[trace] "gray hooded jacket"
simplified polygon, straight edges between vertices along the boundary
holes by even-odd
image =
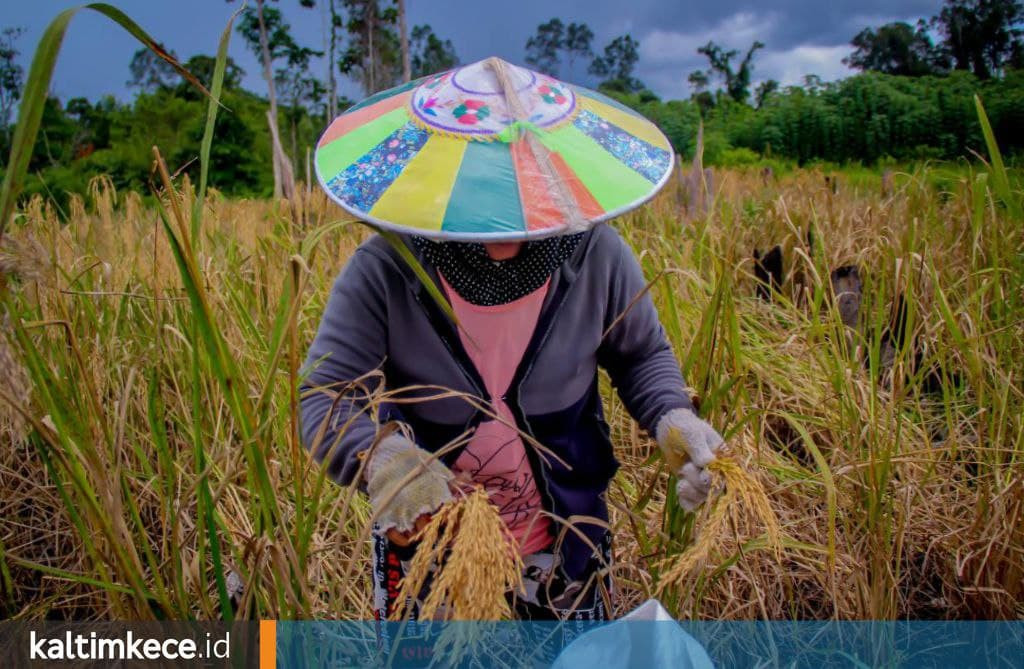
[[[672,408],[692,407],[679,367],[660,323],[640,267],[630,249],[612,227],[600,224],[585,235],[573,255],[554,272],[534,333],[504,399],[515,415],[519,428],[557,455],[560,462],[527,448],[546,510],[564,518],[589,516],[603,522],[608,519],[604,494],[617,466],[598,394],[598,366],[603,367],[632,417],[652,435],[659,419]],[[374,236],[357,249],[336,281],[307,359],[302,402],[303,439],[317,461],[325,463],[329,475],[341,484],[351,484],[358,468],[357,454],[371,446],[380,424],[387,420],[400,420],[410,425],[420,447],[435,452],[486,417],[461,397],[407,402],[435,394],[439,386],[488,400],[486,388],[461,344],[456,329],[403,260],[382,237]],[[559,527],[563,567],[570,579],[585,573],[593,558],[587,544],[606,541],[604,527],[583,521],[578,527],[588,541]],[[416,386],[434,387],[403,392],[401,402],[378,405],[376,419],[367,408],[367,395],[381,383],[390,391]],[[457,448],[441,458],[449,466],[459,457]],[[438,286],[437,271],[418,258]]]

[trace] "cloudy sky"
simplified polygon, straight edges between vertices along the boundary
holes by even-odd
[[[763,0],[759,2],[720,0],[693,2],[681,0],[518,0],[499,10],[493,3],[458,0],[407,0],[410,26],[428,22],[440,36],[451,39],[463,63],[494,55],[522,63],[525,43],[538,24],[558,15],[564,22],[583,21],[595,31],[595,51],[619,34],[629,33],[641,43],[637,76],[664,99],[689,96],[687,74],[707,65],[695,50],[709,40],[742,52],[756,39],[767,44],[755,60],[755,80],[774,78],[785,84],[800,82],[805,74],[815,74],[828,81],[850,73],[840,60],[850,52],[849,39],[863,28],[895,20],[912,21],[935,14],[942,0]],[[124,82],[129,78],[128,62],[139,43],[108,20],[85,10],[72,21],[55,73],[53,92],[62,98],[113,93],[123,100],[132,97]],[[196,53],[214,53],[223,26],[238,4],[218,0],[111,0],[184,59]],[[61,10],[80,3],[68,0],[1,0],[0,27],[16,26],[26,29],[19,42],[26,71],[32,51],[47,23]],[[296,0],[280,0],[280,5],[300,42],[317,49],[324,45],[323,9],[301,9]],[[236,37],[230,53],[247,72],[245,84],[255,90],[263,90],[257,62]],[[593,83],[579,64],[573,72],[561,71],[562,77],[578,83]],[[356,86],[349,84],[342,92],[358,98]]]

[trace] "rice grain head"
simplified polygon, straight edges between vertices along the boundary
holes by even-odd
[[[461,495],[444,505],[416,537],[419,544],[400,589],[398,606],[393,617],[399,621],[406,612],[406,602],[418,598],[430,578],[427,594],[420,606],[420,620],[446,620],[494,621],[512,618],[512,613],[507,594],[522,588],[522,561],[512,538],[494,505],[489,502],[486,492],[479,488],[467,495]]]
[[[21,282],[41,282],[45,278],[49,262],[49,256],[40,242],[33,235],[15,236],[8,234],[0,242],[0,275],[15,279]]]
[[[743,514],[747,514],[764,528],[764,536],[767,546],[773,550],[777,560],[781,560],[782,534],[778,518],[771,506],[764,488],[755,476],[745,470],[732,456],[720,456],[708,465],[708,469],[716,480],[724,485],[724,492],[715,502],[699,532],[696,541],[681,554],[664,559],[659,566],[663,570],[656,589],[659,594],[669,587],[681,587],[694,569],[707,562],[715,548],[720,545],[731,529],[739,526],[738,521]]]

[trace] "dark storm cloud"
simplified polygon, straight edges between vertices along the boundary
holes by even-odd
[[[755,79],[773,78],[793,84],[810,72],[829,80],[849,73],[840,60],[850,52],[849,39],[865,26],[933,15],[942,0],[911,0],[906,2],[799,0],[681,2],[666,0],[587,0],[583,1],[521,0],[496,10],[495,4],[447,0],[407,0],[410,26],[428,22],[440,36],[451,39],[464,63],[496,54],[514,62],[523,62],[525,42],[539,24],[556,15],[566,22],[583,21],[594,29],[596,52],[617,35],[628,33],[642,43],[637,76],[663,97],[688,96],[687,74],[707,65],[695,49],[710,39],[729,48],[744,50],[756,39],[767,45],[756,61]],[[129,99],[124,83],[128,76],[128,62],[138,44],[103,19],[84,14],[71,25],[54,81],[54,90],[63,98],[79,95],[94,98],[107,91]],[[236,5],[217,0],[126,0],[118,4],[181,56],[214,52],[218,34]],[[31,3],[7,3],[0,26],[15,25],[29,28],[21,44],[29,52],[48,21],[62,9],[78,2],[74,0],[42,0]],[[302,10],[295,1],[281,0],[280,4],[300,41],[318,49],[323,42],[322,9]],[[247,70],[246,85],[255,90],[263,90],[257,62],[235,36],[230,54]],[[592,83],[584,63],[560,74],[573,81]],[[343,92],[357,97],[356,86],[349,84]]]
[[[538,23],[552,16],[587,22],[596,33],[595,51],[615,36],[627,32],[641,41],[641,60],[636,74],[660,95],[671,97],[688,95],[686,76],[693,70],[706,67],[706,61],[695,49],[709,40],[743,51],[756,39],[767,45],[756,62],[755,79],[773,78],[793,84],[810,72],[829,80],[849,73],[840,60],[850,52],[849,40],[864,27],[894,20],[912,21],[935,14],[942,0],[913,0],[906,2],[875,0],[829,2],[825,0],[775,0],[757,3],[717,0],[710,2],[669,2],[665,0],[617,0],[610,2],[553,2],[541,0],[526,0],[519,2],[513,16],[504,17],[497,26],[484,5],[469,9],[462,5],[444,25],[452,27],[462,54],[476,59],[493,51],[521,57],[523,45]],[[570,74],[573,79],[586,79],[584,68]]]

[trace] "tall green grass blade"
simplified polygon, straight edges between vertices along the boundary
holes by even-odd
[[[781,412],[779,413],[799,435],[803,444],[812,457],[821,475],[821,481],[826,493],[828,541],[827,550],[830,574],[834,568],[836,557],[836,524],[838,512],[838,493],[832,472],[827,461],[807,429],[797,417],[789,413]]]
[[[147,532],[147,526],[142,519],[135,496],[126,479],[122,477],[121,491],[130,515],[131,520],[136,527],[138,539],[136,543],[140,544],[153,582],[154,594],[154,603],[158,604],[162,610],[165,617],[175,613],[172,608],[165,583],[160,570],[160,563],[152,549]]]
[[[220,332],[214,322],[213,315],[208,305],[197,267],[168,220],[165,212],[161,211],[161,220],[192,307],[193,314],[214,375],[223,391],[229,407],[237,423],[249,464],[253,469],[258,487],[262,520],[261,533],[276,527],[279,516],[274,488],[270,480],[264,456],[256,443],[256,428],[248,398],[241,387],[241,380],[236,363],[227,351]]]
[[[207,110],[206,122],[200,148],[200,175],[192,215],[191,238],[193,244],[197,244],[201,227],[201,220],[208,180],[209,168],[209,159],[223,85],[229,43],[234,20],[244,8],[244,4],[232,16],[228,21],[221,35],[218,48],[210,91],[210,98]]]
[[[233,621],[234,615],[228,591],[225,571],[221,551],[216,509],[213,502],[207,470],[207,460],[203,443],[202,418],[204,409],[201,396],[202,376],[199,346],[199,332],[198,319],[193,319],[191,331],[193,346],[192,358],[193,448],[197,471],[200,477],[198,495],[198,513],[205,527],[221,614],[224,620]],[[215,63],[205,126],[200,149],[200,176],[192,211],[190,240],[193,246],[193,256],[199,239],[209,171],[209,161],[227,59],[227,52],[234,20],[241,8],[229,20],[221,34]]]
[[[1008,175],[1004,162],[990,123],[979,95],[975,94],[974,99],[976,111],[985,141],[991,164],[992,181],[996,193],[1003,202],[1012,216],[1016,219],[1021,218],[1021,205],[1012,192]]]
[[[31,569],[53,577],[81,584],[124,595],[131,596],[135,594],[131,588],[108,580],[98,579],[71,572],[44,564],[11,556],[11,562],[25,568]]]
[[[204,406],[201,393],[203,372],[199,353],[200,345],[204,347],[234,415],[239,424],[250,463],[260,458],[252,445],[253,426],[244,402],[235,393],[238,378],[225,354],[224,345],[213,323],[200,286],[196,282],[198,272],[191,255],[173,231],[163,207],[159,206],[160,217],[193,308],[191,326],[193,348],[191,358],[191,402],[192,424],[191,436],[196,469],[199,476],[197,496],[198,514],[206,532],[206,542],[209,546],[221,613],[225,620],[233,620],[233,613],[226,585],[226,577],[220,551],[219,538],[208,477],[202,422]],[[269,500],[261,494],[263,517],[265,521],[276,518],[267,505]],[[200,559],[203,554],[204,541],[199,541]],[[265,492],[270,486],[268,479],[261,487]]]

